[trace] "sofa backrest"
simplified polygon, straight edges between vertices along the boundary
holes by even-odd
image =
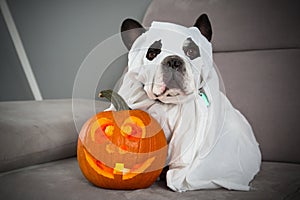
[[[144,26],[150,26],[152,21],[167,21],[191,27],[200,14],[207,13],[210,19],[213,30],[213,37],[212,41],[214,52],[214,59],[222,76],[225,86],[226,94],[234,106],[242,112],[252,125],[263,155],[263,160],[270,161],[300,162],[300,157],[298,153],[300,142],[300,106],[299,102],[300,92],[300,14],[299,9],[300,2],[296,0],[287,1],[281,0],[228,0],[224,1],[218,0],[153,0],[149,6],[143,20]]]

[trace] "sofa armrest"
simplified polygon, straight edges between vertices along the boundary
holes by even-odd
[[[75,127],[72,111],[72,99],[64,99],[62,100],[26,101],[8,102],[0,102],[0,172],[11,170],[36,164],[71,157],[76,155],[76,147],[78,135],[78,132]],[[86,112],[87,106],[85,101],[82,101],[76,104],[78,110],[82,110],[80,120],[83,121],[91,117],[90,113]],[[96,110],[100,111],[108,107],[110,104],[103,102],[97,102]]]

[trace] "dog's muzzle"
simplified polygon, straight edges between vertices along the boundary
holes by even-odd
[[[173,55],[165,57],[161,63],[161,73],[163,85],[160,91],[156,96],[164,95],[167,96],[176,96],[184,93],[185,88],[184,83],[184,79],[186,71],[186,65],[183,59],[180,57],[176,55]]]
[[[183,59],[178,56],[174,55],[170,56],[169,56],[165,58],[162,62],[162,66],[166,68],[171,71],[173,70],[174,71],[180,72],[182,73],[184,71],[185,67]]]
[[[184,77],[186,70],[186,68],[184,60],[178,56],[174,55],[166,57],[161,63],[162,71],[163,81],[165,85],[165,89],[162,93],[167,93],[168,92],[167,96],[176,96],[181,94],[184,93]]]

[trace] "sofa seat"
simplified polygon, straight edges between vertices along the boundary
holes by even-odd
[[[72,102],[70,99],[63,100],[27,101],[11,102],[0,102],[0,137],[2,144],[0,148],[0,199],[45,200],[50,199],[106,199],[134,199],[138,200],[147,199],[154,199],[158,200],[169,199],[248,199],[300,199],[300,164],[295,164],[275,162],[263,162],[261,170],[252,183],[250,192],[230,191],[224,189],[191,191],[180,193],[173,192],[166,187],[166,183],[162,181],[155,182],[150,188],[138,190],[131,190],[127,191],[103,189],[95,187],[86,180],[80,170],[76,158],[76,143],[78,136],[78,127],[74,127],[74,119],[79,126],[91,116],[94,112],[98,112],[106,108],[110,105],[106,102],[96,102],[92,101],[92,110],[91,107],[91,102],[83,100],[73,102],[73,107],[75,102],[76,112],[72,112]]]
[[[89,183],[82,174],[79,168],[76,157],[67,159],[45,163],[7,172],[0,175],[0,199],[41,199],[45,200],[50,199],[62,200],[69,199],[73,200],[78,199],[92,200],[99,199],[116,199],[120,200],[127,199],[141,200],[146,199],[164,200],[177,199],[183,200],[194,199],[208,200],[213,199],[229,199],[233,200],[248,199],[300,199],[300,164],[293,164],[273,162],[263,162],[260,172],[251,184],[251,190],[248,192],[234,191],[230,191],[223,189],[210,190],[190,191],[182,193],[173,192],[167,188],[164,181],[156,181],[150,188],[137,190],[109,190],[96,187]]]

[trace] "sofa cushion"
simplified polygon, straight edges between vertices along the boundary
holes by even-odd
[[[201,13],[207,13],[212,24],[213,32],[212,42],[215,51],[229,51],[257,49],[286,48],[291,48],[300,47],[300,21],[295,19],[300,19],[299,5],[300,7],[300,1],[296,0],[285,1],[263,0],[228,0],[224,1],[216,0],[215,1],[209,0],[153,0],[148,8],[143,21],[143,25],[150,26],[152,20],[173,22],[187,26],[192,26]]]
[[[298,121],[300,118],[300,106],[299,102],[300,94],[300,80],[298,77],[300,73],[300,59],[295,59],[300,57],[300,49],[288,50],[267,50],[240,52],[234,52],[214,53],[214,60],[219,69],[223,79],[227,96],[235,107],[245,114],[252,126],[262,152],[263,160],[274,161],[283,161],[300,163],[300,156],[298,152],[300,141],[300,126]]]
[[[69,157],[76,155],[76,148],[78,133],[75,127],[72,112],[72,99],[66,100],[55,100],[33,101],[0,102],[0,109],[0,172],[14,169],[48,161]],[[92,115],[85,110],[87,110],[86,101],[76,101],[77,110],[81,110],[81,116],[77,116],[77,121],[84,121]],[[108,106],[108,103],[103,103],[99,102],[97,105],[97,110],[102,110]]]
[[[300,18],[300,12],[298,12],[300,1],[294,0],[290,1],[256,0],[229,0],[225,1],[199,0],[153,0],[148,8],[143,21],[144,25],[149,26],[153,20],[178,23],[187,26],[192,26],[196,18],[203,13],[207,13],[211,21],[213,32],[212,43],[215,51],[214,57],[223,77],[227,94],[233,105],[239,109],[249,120],[253,127],[261,149],[264,160],[279,161],[300,162],[300,155],[296,153],[300,142],[300,125],[297,121],[300,117],[299,109],[300,87],[299,71],[300,62],[299,58],[300,54],[300,20],[294,20]]]
[[[204,200],[221,199],[239,200],[242,199],[299,199],[300,195],[299,189],[300,185],[300,165],[294,164],[275,163],[269,162],[263,162],[261,171],[254,180],[251,185],[251,189],[249,192],[235,191],[230,191],[223,189],[212,190],[190,191],[182,193],[177,193],[168,189],[163,181],[156,182],[150,188],[137,190],[110,190],[98,188],[88,182],[81,173],[76,158],[68,159],[57,161],[0,174],[0,199],[41,199],[45,200],[50,199],[62,200],[71,199],[83,199],[87,200],[104,199],[133,200],[154,199],[161,200],[178,199],[183,200],[200,199]]]

